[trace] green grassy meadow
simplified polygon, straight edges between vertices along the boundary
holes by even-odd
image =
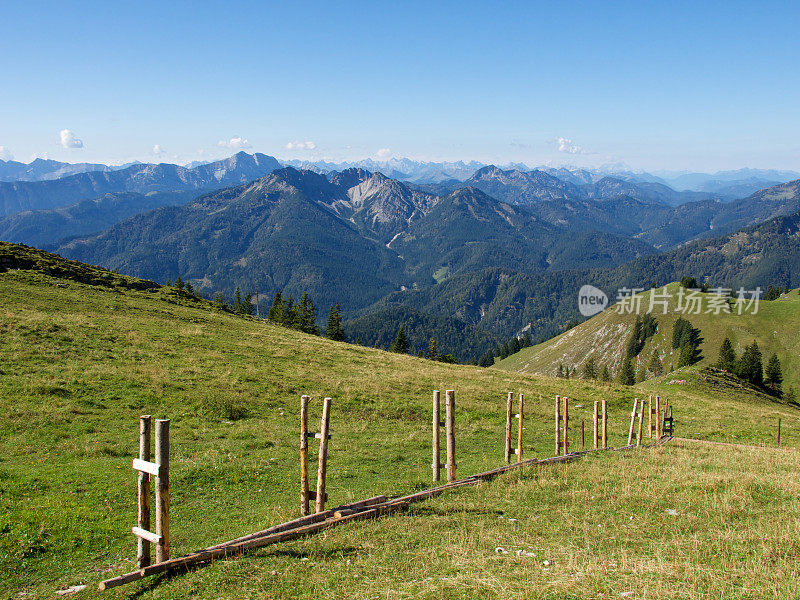
[[[214,310],[206,303],[177,298],[171,291],[92,286],[31,271],[8,271],[0,275],[0,593],[7,598],[47,598],[63,587],[87,584],[75,597],[220,598],[607,598],[631,591],[636,598],[798,598],[798,567],[800,411],[694,368],[629,388],[439,363],[331,341]],[[456,389],[457,475],[464,476],[502,464],[506,393],[526,395],[525,457],[553,455],[553,398],[558,393],[572,398],[572,449],[581,449],[580,420],[590,440],[592,400],[608,399],[610,444],[625,444],[632,397],[659,393],[674,405],[678,436],[770,446],[774,441],[776,419],[782,417],[784,450],[716,446],[676,441],[657,449],[593,455],[571,464],[515,472],[479,487],[452,492],[395,517],[354,524],[185,573],[156,578],[100,593],[96,582],[135,568],[136,476],[130,464],[138,449],[138,415],[171,419],[171,532],[173,557],[295,517],[299,514],[298,435],[300,394],[312,394],[311,429],[316,430],[323,396],[333,397],[327,486],[331,506],[381,493],[398,494],[430,486],[430,398],[433,389]]]

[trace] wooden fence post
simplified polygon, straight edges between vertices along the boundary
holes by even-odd
[[[446,466],[448,482],[455,481],[456,468],[455,451],[454,417],[455,401],[455,390],[446,390],[446,426],[447,448]]]
[[[138,526],[141,530],[150,531],[150,475],[143,471],[138,471]],[[151,440],[151,415],[142,415],[140,419],[139,460],[150,462]],[[151,562],[151,541],[137,536],[137,563],[140,568],[149,566]]]
[[[607,448],[607,400],[603,398],[602,403],[602,448],[605,449]]]
[[[156,562],[160,563],[169,559],[170,540],[169,527],[169,431],[170,419],[156,419],[155,424],[155,462],[159,466],[155,484],[156,535],[160,537],[156,545]]]
[[[562,400],[563,400],[563,412],[562,421],[563,419],[562,438],[563,438],[562,445],[563,454],[565,455],[569,453],[569,447],[568,434],[569,427],[568,404],[568,397],[564,396]]]
[[[656,395],[655,403],[656,425],[656,436],[659,440],[662,437],[663,421],[661,413],[660,396]]]
[[[652,438],[654,433],[653,410],[653,399],[651,394],[648,401],[648,438]]]
[[[777,435],[777,447],[780,447],[781,437],[781,419],[779,416],[778,420]]]
[[[598,448],[599,420],[599,401],[594,401],[593,410],[593,447],[596,451]]]
[[[301,515],[305,516],[309,514],[310,504],[309,479],[309,456],[308,407],[310,398],[306,395],[301,395],[300,418],[300,483]]]
[[[635,421],[638,402],[638,398],[634,398],[633,408],[631,414],[631,419],[630,423],[628,440],[627,445],[629,446],[632,444],[633,440]]]
[[[329,426],[331,398],[324,398],[323,403],[323,410],[321,419],[320,434],[320,440],[316,495],[316,513],[323,512],[326,499],[326,483],[327,455],[329,435],[328,436]]]
[[[639,404],[638,421],[638,428],[637,432],[636,441],[637,446],[641,446],[642,442],[643,432],[643,421],[644,403],[644,399],[642,398]]]
[[[506,423],[505,450],[505,460],[506,464],[510,464],[511,460],[511,434],[513,394],[512,392],[508,392],[507,400]]]
[[[555,401],[555,455],[559,455],[561,450],[561,430],[560,426],[561,422],[561,417],[560,396],[556,394]]]
[[[517,454],[517,462],[521,462],[523,459],[523,432],[524,410],[524,396],[521,392],[519,396],[518,429]]]
[[[432,478],[434,482],[439,481],[440,477],[441,460],[440,453],[440,429],[441,425],[440,408],[440,390],[433,390],[432,427]]]

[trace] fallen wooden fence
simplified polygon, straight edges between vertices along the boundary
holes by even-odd
[[[161,573],[205,565],[214,560],[230,557],[248,551],[314,534],[348,522],[376,518],[403,510],[413,503],[430,499],[448,491],[490,480],[506,472],[523,467],[570,462],[594,451],[590,450],[561,455],[543,459],[534,458],[506,465],[440,486],[388,500],[385,496],[378,496],[299,518],[273,527],[209,547],[184,556],[145,566],[135,571],[100,582],[99,589],[105,590]],[[672,438],[665,437],[644,447],[660,446]],[[611,450],[620,451],[634,449],[635,444]]]

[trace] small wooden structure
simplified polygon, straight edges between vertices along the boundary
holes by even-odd
[[[448,482],[455,481],[456,468],[455,449],[455,414],[455,390],[446,390],[446,413],[445,417],[446,431],[446,469]]]
[[[510,465],[512,453],[516,455],[516,462],[523,461],[523,439],[524,417],[524,395],[520,392],[519,397],[518,413],[513,413],[513,393],[509,392],[507,397],[506,410],[506,427],[505,450],[505,463]],[[517,436],[517,444],[516,448],[512,448],[511,442],[512,436],[512,418],[518,419]]]
[[[315,500],[315,509],[318,513],[324,511],[324,507],[327,500],[326,483],[328,443],[331,438],[329,431],[331,398],[324,398],[320,427],[320,433],[308,432],[308,408],[311,396],[301,395],[300,424],[300,483],[301,515],[308,515],[310,510],[310,500]],[[308,442],[309,438],[320,439],[318,458],[317,487],[315,491],[310,489],[309,462],[309,447]]]
[[[133,460],[132,466],[138,473],[138,525],[132,528],[132,533],[137,539],[137,563],[141,569],[151,564],[151,544],[156,544],[156,563],[169,560],[169,420],[156,419],[155,448],[155,462],[150,462],[151,428],[151,415],[140,416],[139,458]],[[150,477],[155,477],[155,532],[150,531],[151,526],[150,503]]]
[[[665,415],[663,421],[663,428],[661,437],[667,436],[668,437],[672,437],[674,434],[674,424],[672,410],[672,406],[669,406],[667,416],[667,411],[665,411]]]
[[[556,455],[562,454],[565,455],[569,453],[569,402],[567,397],[556,396],[555,407],[555,449]]]
[[[432,478],[434,482],[439,481],[440,477],[440,472],[442,465],[440,461],[440,428],[445,424],[441,422],[440,411],[440,390],[433,390],[432,426]]]

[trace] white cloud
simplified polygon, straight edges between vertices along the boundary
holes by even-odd
[[[376,153],[376,157],[380,159],[382,159],[387,158],[391,156],[391,149],[389,148],[380,148]]]
[[[218,142],[218,146],[238,151],[245,149],[253,148],[248,139],[239,136],[235,136],[227,140],[221,140]]]
[[[152,154],[156,156],[159,156],[165,153],[164,149],[159,145],[161,144],[155,144],[152,149]]]
[[[582,147],[573,143],[573,141],[567,138],[561,137],[557,137],[554,141],[556,142],[558,147],[558,151],[570,154],[582,154],[580,155],[593,154]]]
[[[12,153],[8,148],[4,146],[0,146],[0,160],[2,160],[9,161],[14,159],[14,155]]]
[[[312,150],[316,148],[316,144],[312,141],[301,141],[296,140],[288,142],[284,147],[289,150]]]
[[[79,149],[84,147],[83,141],[75,136],[74,132],[68,129],[60,130],[60,141],[63,148]]]

